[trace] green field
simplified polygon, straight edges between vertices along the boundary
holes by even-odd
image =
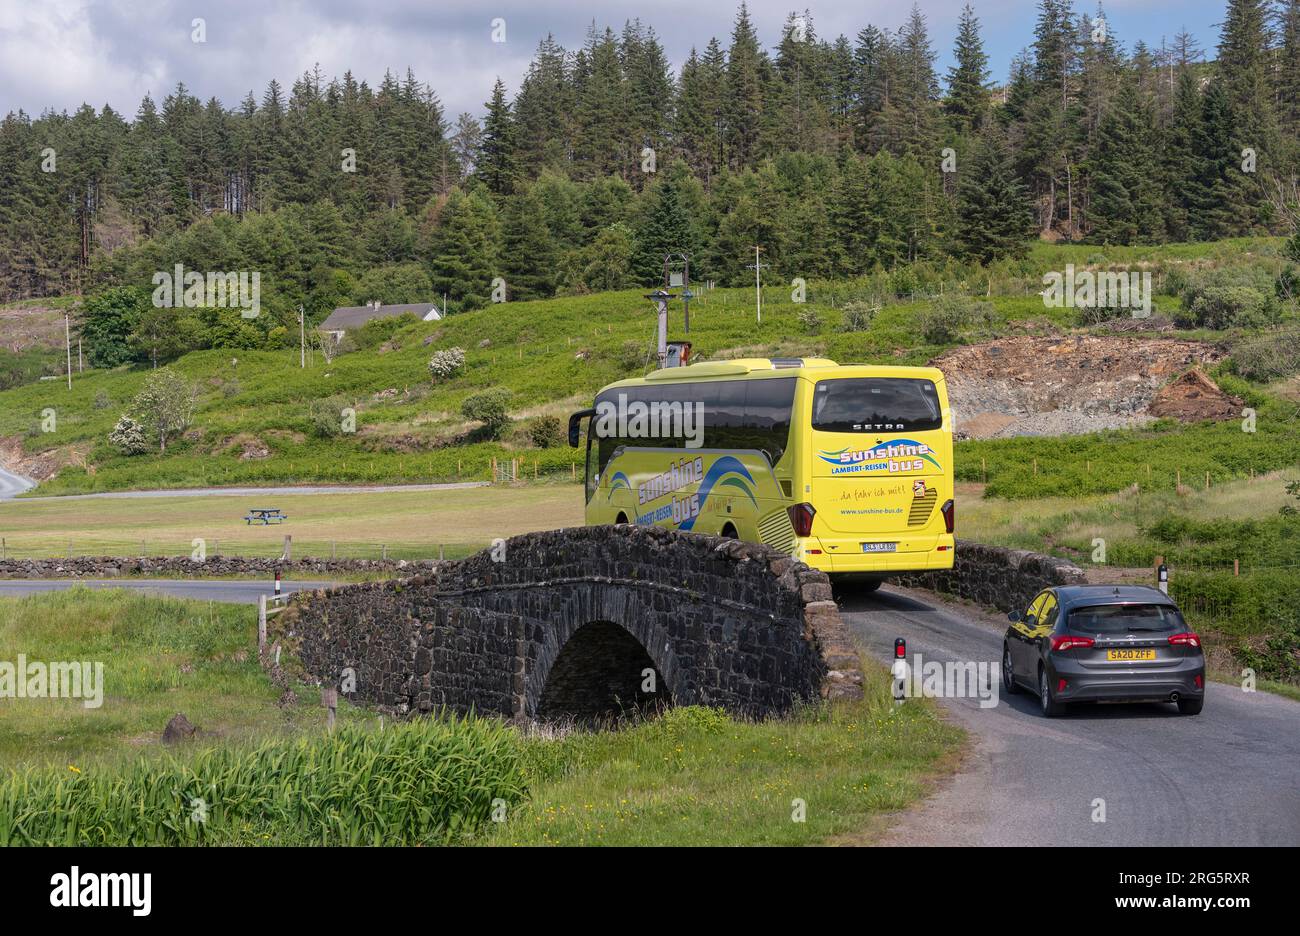
[[[234,495],[116,499],[31,498],[0,503],[0,530],[10,557],[58,557],[70,555],[190,555],[194,538],[203,538],[208,555],[280,556],[285,535],[292,535],[294,556],[377,558],[386,553],[390,558],[420,559],[462,556],[487,546],[493,540],[536,530],[583,525],[582,487],[568,483],[488,487],[434,491],[264,496]],[[285,524],[251,527],[241,519],[252,506],[279,506],[289,518]]]
[[[885,814],[907,807],[952,763],[963,736],[921,700],[896,711],[884,669],[868,665],[868,698],[860,704],[809,707],[786,719],[744,723],[711,709],[685,708],[618,730],[521,732],[497,722],[430,718],[382,728],[376,716],[342,701],[336,734],[325,735],[318,689],[295,684],[296,701],[286,704],[256,663],[254,614],[247,608],[75,589],[69,592],[0,601],[0,660],[96,660],[105,663],[103,705],[89,709],[73,699],[13,699],[0,704],[0,844],[76,842],[98,844],[437,844],[447,842],[665,844],[815,843],[840,834],[868,842]],[[163,750],[159,740],[164,723],[175,712],[184,711],[201,733],[180,749]],[[505,803],[504,824],[490,823],[492,800]],[[202,800],[206,824],[189,822],[196,798]],[[794,821],[795,799],[806,803],[805,821]]]

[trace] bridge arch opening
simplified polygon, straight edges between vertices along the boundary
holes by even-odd
[[[593,722],[653,711],[673,704],[671,691],[646,649],[636,637],[617,624],[603,621],[584,624],[575,631],[559,652],[546,679],[538,705],[537,718],[543,721],[570,719],[579,722]]]

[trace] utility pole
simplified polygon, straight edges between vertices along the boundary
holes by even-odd
[[[760,261],[760,253],[763,248],[754,244],[755,258],[755,263],[753,267],[755,271],[756,299],[756,314],[757,322],[761,325],[761,271],[762,265]]]
[[[300,367],[305,369],[305,314],[301,303],[299,307],[300,329]]]
[[[67,386],[70,391],[72,387],[71,372],[70,326],[70,318],[69,314],[65,312],[65,340],[67,359]]]

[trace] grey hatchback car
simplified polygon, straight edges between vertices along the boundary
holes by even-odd
[[[1205,691],[1205,659],[1199,635],[1189,631],[1174,601],[1153,586],[1054,586],[1039,593],[1024,613],[1013,611],[1008,616],[1012,623],[1005,634],[1002,667],[1003,688],[1011,695],[1025,688],[1038,693],[1044,716],[1059,715],[1069,702],[1175,702],[1181,714],[1196,715],[1202,711]]]

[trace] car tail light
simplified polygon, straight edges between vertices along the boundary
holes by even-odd
[[[812,524],[816,511],[812,505],[806,502],[793,505],[787,508],[790,520],[797,536],[802,537],[810,536]]]
[[[1058,684],[1057,692],[1060,693],[1065,691],[1068,685],[1068,681],[1064,678],[1060,678]]]
[[[1070,635],[1054,635],[1051,639],[1051,646],[1053,651],[1069,650],[1075,648],[1090,648],[1094,646],[1094,641],[1092,638]]]
[[[1168,641],[1170,645],[1180,645],[1189,646],[1195,648],[1200,648],[1201,644],[1199,636],[1196,633],[1186,632],[1169,636]]]
[[[953,534],[955,526],[955,505],[953,500],[949,498],[940,509],[944,519],[947,533]]]
[[[1203,677],[1199,674],[1194,677],[1194,683],[1197,689],[1203,689]]]

